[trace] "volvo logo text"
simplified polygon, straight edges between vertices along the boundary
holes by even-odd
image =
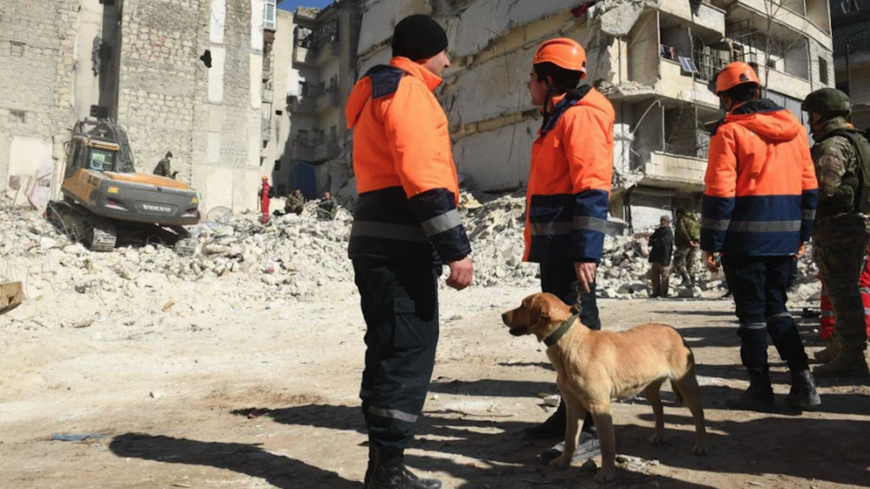
[[[158,212],[169,213],[173,211],[170,207],[153,205],[146,204],[142,204],[143,209],[150,211],[154,211]]]

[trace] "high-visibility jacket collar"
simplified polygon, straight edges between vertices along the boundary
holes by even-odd
[[[405,57],[394,57],[390,60],[389,64],[406,72],[411,76],[424,82],[430,90],[434,91],[442,82],[442,79],[419,64],[412,61]]]

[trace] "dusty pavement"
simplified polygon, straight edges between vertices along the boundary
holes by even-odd
[[[356,396],[363,353],[363,329],[356,296],[349,291],[333,302],[255,303],[182,317],[160,311],[138,318],[112,318],[81,328],[21,329],[0,321],[0,488],[217,488],[348,489],[362,487],[366,453]],[[621,329],[652,320],[675,325],[696,351],[709,433],[709,457],[693,457],[690,415],[666,393],[667,444],[655,448],[646,442],[652,433],[651,410],[643,399],[614,405],[618,453],[627,455],[612,487],[707,488],[811,488],[870,487],[870,386],[853,382],[822,383],[822,410],[801,415],[761,415],[725,410],[723,400],[744,387],[730,300],[604,300],[600,301],[605,329]],[[576,467],[561,471],[536,463],[535,454],[547,444],[522,440],[516,432],[546,417],[537,393],[555,393],[554,376],[541,346],[529,337],[513,338],[498,321],[500,312],[515,305],[529,288],[475,288],[463,292],[443,291],[442,334],[436,369],[415,449],[408,452],[408,465],[443,479],[447,488],[572,488],[593,486],[592,474]],[[771,347],[779,402],[787,391],[785,370]],[[50,441],[55,433],[106,435],[82,442]],[[811,345],[818,347],[810,320],[801,329]]]

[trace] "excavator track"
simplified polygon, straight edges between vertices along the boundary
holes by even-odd
[[[84,243],[91,251],[100,252],[108,252],[114,250],[117,240],[117,233],[115,227],[111,222],[94,215],[79,205],[67,200],[63,201],[53,201],[49,203],[46,212],[46,219],[74,240]]]
[[[180,256],[185,257],[194,256],[198,244],[198,240],[191,236],[187,230],[180,226],[173,226],[172,229],[177,234],[178,239],[174,245],[175,252]]]

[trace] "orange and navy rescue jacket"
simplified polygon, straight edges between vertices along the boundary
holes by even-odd
[[[553,98],[554,108],[546,118],[533,145],[527,196],[524,261],[540,263],[600,262],[606,228],[613,169],[613,128],[615,116],[611,103],[599,92],[591,87],[585,86]]]
[[[346,113],[348,127],[353,129],[353,165],[359,198],[350,237],[349,254],[350,258],[371,257],[398,262],[439,264],[453,262],[470,254],[471,248],[457,208],[459,195],[458,182],[448,131],[448,122],[443,110],[432,92],[442,80],[421,66],[403,57],[394,57],[389,64],[374,67],[357,82],[348,99]]]
[[[705,178],[706,187],[703,198],[701,230],[701,250],[713,252],[721,251],[725,256],[778,256],[795,254],[801,243],[810,239],[818,198],[818,187],[805,129],[790,112],[765,99],[739,105],[714,127],[709,147],[708,165]]]

